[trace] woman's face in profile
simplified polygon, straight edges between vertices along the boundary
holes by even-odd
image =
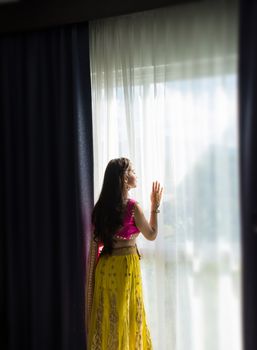
[[[130,163],[127,174],[127,183],[130,187],[131,188],[136,188],[137,186],[137,177],[132,163]]]

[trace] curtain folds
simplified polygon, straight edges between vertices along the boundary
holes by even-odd
[[[93,177],[91,106],[88,42],[88,25],[84,24],[50,29],[43,31],[0,36],[0,77],[1,151],[1,188],[4,209],[1,222],[1,316],[4,326],[5,336],[1,337],[2,349],[14,350],[21,349],[68,349],[85,349],[85,298],[84,291],[85,277],[86,233],[90,224],[90,214],[93,203]]]
[[[242,261],[243,271],[243,302],[244,350],[252,350],[257,348],[257,335],[255,326],[257,323],[257,285],[256,280],[253,276],[255,275],[255,267],[257,263],[257,257],[256,253],[257,243],[257,187],[256,183],[257,173],[256,159],[257,151],[257,140],[256,136],[257,124],[256,116],[257,106],[257,71],[256,67],[257,55],[257,43],[256,39],[257,23],[257,3],[252,0],[247,1],[240,1],[240,42],[239,53],[240,57],[239,66],[239,94],[240,116],[240,159],[241,193],[242,225],[242,253],[243,257]]]
[[[240,286],[241,280],[238,141],[237,90],[237,70],[238,10],[236,1],[215,1],[209,0],[125,16],[90,22],[90,56],[92,91],[93,120],[95,201],[100,191],[105,166],[112,157],[127,156],[133,161],[138,177],[138,187],[131,195],[139,201],[148,216],[150,208],[149,195],[152,181],[158,179],[163,183],[165,192],[161,209],[159,234],[155,243],[140,239],[139,245],[143,254],[142,264],[146,310],[155,349],[198,350],[212,350],[241,349],[241,305]]]

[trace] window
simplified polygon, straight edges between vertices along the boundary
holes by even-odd
[[[142,269],[146,311],[154,348],[165,350],[216,350],[241,350],[240,241],[239,184],[238,160],[237,83],[237,61],[235,7],[229,12],[226,1],[214,7],[209,7],[203,3],[197,3],[186,6],[159,10],[97,22],[91,25],[91,49],[95,175],[95,193],[98,197],[106,164],[111,158],[126,156],[133,161],[138,177],[138,188],[130,195],[138,200],[148,216],[150,203],[150,192],[152,181],[159,180],[164,186],[164,195],[159,218],[159,235],[155,242],[148,242],[141,236],[138,243],[143,255]],[[222,20],[217,28],[217,16]]]

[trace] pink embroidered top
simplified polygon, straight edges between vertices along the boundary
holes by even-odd
[[[134,199],[128,199],[127,205],[123,222],[123,226],[120,230],[115,233],[114,238],[114,239],[121,240],[130,240],[136,238],[139,234],[139,230],[135,223],[134,216],[134,206],[136,202]]]

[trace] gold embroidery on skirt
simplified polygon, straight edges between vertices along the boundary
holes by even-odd
[[[91,239],[89,254],[88,259],[88,266],[89,266],[88,270],[86,274],[86,327],[88,328],[89,323],[91,314],[93,297],[94,288],[95,270],[96,263],[97,259],[98,246],[97,242],[94,241],[94,239]]]
[[[119,317],[117,309],[116,297],[117,296],[113,293],[110,298],[110,313],[109,317],[110,323],[110,330],[108,339],[107,348],[109,350],[114,350],[118,349],[118,325]]]
[[[90,327],[90,333],[88,350],[152,350],[152,346],[150,334],[146,323],[143,299],[142,288],[141,274],[137,250],[135,246],[131,247],[113,249],[116,253],[114,256],[104,255],[100,257],[96,271],[96,286]],[[130,253],[124,255],[125,251]]]
[[[146,334],[147,346],[147,350],[152,350],[152,344],[149,330],[146,324]]]
[[[126,289],[126,294],[125,300],[126,308],[125,319],[123,320],[125,329],[129,330],[129,322],[130,308],[129,310],[130,302],[130,288]],[[123,350],[129,350],[129,331],[125,332],[124,333],[122,347]]]
[[[141,350],[142,348],[142,317],[143,307],[141,298],[138,295],[136,298],[137,307],[136,316],[136,328],[137,326],[136,335],[136,350]]]
[[[92,348],[89,350],[101,350],[102,348],[102,328],[103,310],[103,291],[101,291],[99,303],[97,310],[96,321],[96,327],[95,332],[93,338],[92,344]]]

